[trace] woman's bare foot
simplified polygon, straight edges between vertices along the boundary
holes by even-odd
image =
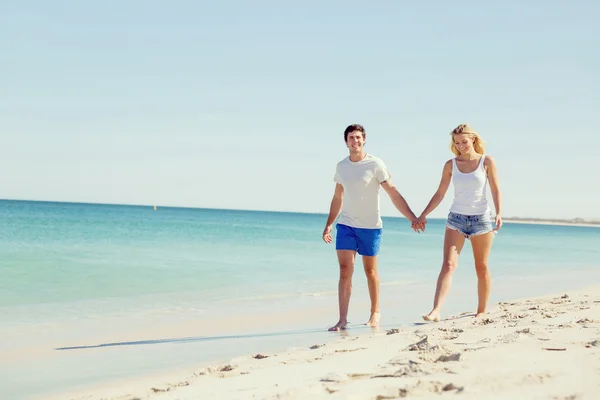
[[[380,314],[379,312],[375,312],[371,314],[371,315],[368,322],[365,324],[368,326],[374,327],[379,326],[380,320]]]
[[[345,330],[347,327],[347,321],[345,321],[339,320],[337,324],[332,327],[329,328],[328,331],[336,331]]]
[[[477,315],[476,313],[475,318],[481,317],[485,315],[485,311],[483,312],[477,312]]]
[[[426,321],[439,322],[440,318],[440,317],[439,313],[433,311],[426,315],[422,316],[422,318]]]

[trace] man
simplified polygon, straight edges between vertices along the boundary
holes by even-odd
[[[396,208],[411,222],[411,226],[417,231],[422,228],[414,224],[417,218],[391,181],[391,176],[382,160],[364,151],[366,136],[365,128],[358,124],[347,126],[344,132],[344,139],[349,150],[349,156],[338,162],[334,179],[336,184],[329,214],[323,234],[323,239],[327,244],[333,241],[331,233],[334,221],[339,217],[337,224],[336,248],[340,269],[340,274],[338,286],[339,320],[329,331],[336,331],[346,328],[348,311],[356,253],[362,256],[363,265],[368,282],[368,286],[371,303],[371,315],[366,325],[377,326],[380,320],[379,298],[380,284],[377,266],[377,260],[382,232],[382,223],[379,206],[379,187],[383,187]]]

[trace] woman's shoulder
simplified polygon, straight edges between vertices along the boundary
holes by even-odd
[[[456,158],[451,158],[444,163],[444,168],[443,166],[444,171],[449,171],[451,172],[453,168],[453,163],[455,159]]]
[[[491,156],[489,154],[485,154],[483,155],[484,159],[484,165],[487,166],[491,165],[495,163],[495,159]]]

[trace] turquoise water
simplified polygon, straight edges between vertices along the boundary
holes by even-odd
[[[140,349],[147,361],[151,355],[155,366],[166,368],[191,362],[223,358],[247,351],[253,346],[298,345],[316,339],[291,335],[287,340],[274,340],[274,333],[292,329],[318,332],[337,319],[337,266],[334,247],[320,240],[326,215],[159,207],[156,211],[151,207],[15,201],[0,201],[0,336],[6,339],[0,348],[7,355],[19,342],[23,349],[39,348],[52,354],[44,363],[58,360],[53,349],[61,346],[92,345],[118,337],[154,339],[153,330],[172,326],[171,336],[266,333],[264,341],[238,340],[220,347],[199,342],[182,352]],[[506,223],[496,238],[490,259],[493,281],[492,301],[559,291],[600,281],[600,228],[512,224]],[[414,234],[405,218],[384,218],[384,232],[379,265],[382,283],[382,314],[389,324],[411,323],[423,312],[428,311],[441,261],[444,220],[430,220],[425,234]],[[448,312],[475,308],[475,277],[470,245],[465,245],[447,307]],[[68,379],[51,378],[56,390],[109,377],[98,369],[87,369],[84,377],[81,365],[91,361],[68,359],[64,352],[59,357],[72,368]],[[366,281],[357,263],[350,319],[359,322],[368,316]],[[7,369],[25,374],[41,367],[36,357],[22,358],[17,354]],[[49,385],[38,373],[36,380],[11,380],[15,393],[33,392]],[[45,338],[33,334],[46,328]],[[131,369],[141,370],[132,360]],[[194,355],[187,361],[184,353]],[[137,335],[124,332],[144,332]]]
[[[150,295],[157,299],[171,296],[170,305],[206,307],[218,301],[276,296],[292,296],[335,290],[336,269],[333,246],[324,244],[320,238],[325,215],[202,209],[160,208],[156,211],[151,207],[8,201],[0,201],[0,272],[3,278],[0,296],[0,307],[32,306],[109,299],[129,300]],[[598,267],[600,228],[505,224],[494,244],[491,260],[495,275],[530,276],[568,267],[572,270]],[[385,230],[380,266],[383,280],[390,282],[428,280],[439,267],[444,221],[431,219],[426,234],[416,235],[402,218],[384,218]],[[462,262],[472,265],[468,245]]]

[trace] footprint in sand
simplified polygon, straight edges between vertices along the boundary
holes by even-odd
[[[570,323],[561,324],[560,323],[557,327],[561,329],[570,328],[572,328],[576,326],[577,325],[573,325],[575,324],[568,322]]]
[[[150,389],[152,392],[157,393],[164,392],[168,392],[179,387],[183,387],[191,385],[190,384],[190,383],[186,381],[168,385],[166,388],[158,388],[154,387]]]
[[[503,336],[499,338],[499,341],[503,343],[513,343],[519,340],[523,337],[530,337],[534,336],[531,331],[530,328],[523,328],[525,329],[518,330],[512,333]]]
[[[342,373],[331,373],[320,379],[321,382],[335,383],[339,383],[346,382],[350,381],[350,377],[346,374]]]
[[[590,319],[586,317],[586,318],[581,319],[577,321],[577,324],[588,324],[597,323],[598,321],[591,319]]]
[[[418,342],[408,346],[407,350],[410,351],[428,350],[432,348],[432,346],[429,342],[427,335]]]
[[[335,350],[336,353],[355,352],[354,351],[364,350],[368,348],[362,347],[361,348],[347,349],[343,349]]]
[[[525,313],[521,314],[506,313],[500,317],[509,320],[517,320],[525,318],[529,316],[530,315]]]
[[[387,364],[394,365],[402,365],[402,367],[393,372],[389,373],[383,373],[370,376],[372,379],[381,378],[413,377],[418,376],[422,376],[431,374],[431,371],[427,368],[421,363],[410,360],[407,362],[409,363],[392,360]]]
[[[234,370],[233,366],[229,364],[226,365],[218,367],[213,366],[209,366],[200,370],[201,371],[194,372],[193,376],[199,376],[210,375],[219,372],[228,372]]]
[[[465,332],[464,331],[463,329],[457,328],[439,328],[437,329],[443,332],[461,333]]]
[[[460,386],[456,386],[455,384],[451,383],[444,384],[444,383],[437,381],[418,381],[415,385],[409,386],[403,389],[399,389],[398,397],[408,397],[409,395],[413,395],[429,393],[439,393],[455,391],[457,393],[464,391],[464,387]]]
[[[522,381],[528,383],[544,383],[553,378],[553,375],[552,375],[548,373],[544,373],[542,374],[529,374],[524,377],[523,377]]]
[[[403,357],[405,356],[401,355],[395,358],[394,358],[387,362],[388,365],[397,366],[401,366],[413,364],[419,364],[419,362],[412,360],[409,359],[408,361]]]
[[[446,362],[459,361],[461,356],[461,354],[459,353],[451,353],[453,354],[442,355],[434,362]]]

